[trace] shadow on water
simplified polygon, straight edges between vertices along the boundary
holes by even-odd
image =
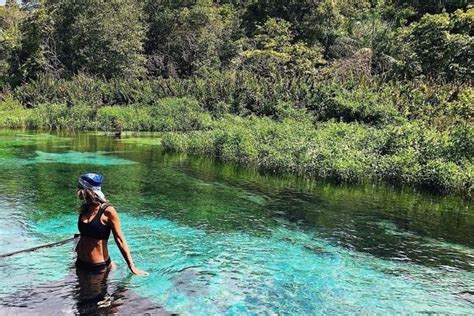
[[[356,251],[368,253],[380,258],[411,262],[428,266],[434,266],[474,271],[474,213],[470,210],[471,202],[452,197],[440,197],[405,189],[398,189],[382,184],[352,186],[348,185],[336,185],[304,180],[289,176],[285,177],[276,177],[226,164],[217,163],[204,159],[194,159],[181,164],[181,168],[193,176],[206,181],[215,181],[253,192],[264,198],[261,207],[267,216],[273,218],[279,223],[282,221],[296,224],[300,229],[317,230],[320,237],[333,241],[337,245]]]
[[[28,315],[42,311],[47,311],[51,314],[80,315],[106,315],[110,314],[131,315],[171,315],[164,308],[137,294],[127,286],[131,276],[116,282],[109,280],[109,272],[91,272],[73,268],[70,273],[61,281],[38,285],[33,288],[19,291],[3,298],[0,304],[1,315]]]

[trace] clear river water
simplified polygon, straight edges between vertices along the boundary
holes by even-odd
[[[472,202],[453,197],[440,197],[385,185],[342,186],[284,176],[269,175],[206,159],[165,153],[156,134],[130,134],[118,139],[99,133],[63,134],[0,130],[0,254],[70,238],[77,230],[77,210],[80,203],[75,196],[77,177],[84,172],[98,172],[105,176],[103,191],[120,213],[123,228],[137,265],[151,274],[147,277],[131,276],[112,238],[108,241],[112,258],[119,267],[100,279],[85,279],[76,273],[74,242],[0,259],[0,314],[72,315],[77,314],[128,314],[240,315],[401,314],[435,313],[461,315],[474,314],[474,212]]]

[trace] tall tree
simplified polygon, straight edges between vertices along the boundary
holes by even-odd
[[[50,45],[49,44],[50,34],[52,34],[52,23],[44,7],[40,6],[32,10],[22,10],[23,17],[19,26],[20,34],[20,41],[14,50],[14,58],[11,58],[9,63],[10,73],[10,80],[11,84],[16,85],[28,80],[35,79],[37,75],[50,69],[49,62],[47,57]]]
[[[142,17],[142,7],[138,0],[116,0],[112,1],[92,0],[46,0],[42,1],[24,1],[23,8],[27,16],[21,25],[22,40],[17,52],[17,62],[12,65],[16,85],[22,81],[33,79],[40,73],[47,73],[56,77],[70,76],[81,72],[105,78],[119,77],[124,78],[132,78],[144,75],[145,71],[145,59],[143,53],[143,47],[145,32],[145,28]]]
[[[0,7],[0,85],[4,84],[10,80],[11,68],[11,64],[18,64],[16,51],[17,51],[21,43],[21,34],[20,25],[24,15],[16,3],[17,2],[7,1],[5,6]]]
[[[398,52],[394,54],[399,58],[404,73],[410,76],[424,76],[434,80],[443,82],[452,80],[461,81],[472,81],[473,77],[473,69],[472,62],[474,59],[474,37],[471,35],[474,28],[474,9],[471,9],[466,12],[459,10],[452,14],[445,13],[433,15],[429,14],[424,15],[418,22],[412,23],[409,27],[402,29],[398,38],[399,41]]]
[[[420,18],[424,15],[428,13],[433,14],[438,14],[444,12],[451,13],[458,9],[465,9],[473,1],[465,0],[391,0],[392,4],[398,9],[403,8],[410,8],[412,11],[411,20],[415,20]]]
[[[315,46],[311,47],[301,42],[293,43],[294,35],[291,31],[291,23],[282,19],[274,18],[270,18],[264,25],[258,26],[256,36],[249,40],[251,46],[241,53],[237,62],[240,67],[253,73],[265,77],[276,77],[283,76],[292,77],[310,75],[314,75],[317,68],[326,63],[323,57],[322,48]]]
[[[92,0],[69,0],[59,2],[59,12],[63,17],[61,21],[63,34],[58,34],[64,45],[64,53],[62,57],[70,67],[73,73],[84,72],[108,78],[119,76],[127,78],[140,76],[144,74],[144,61],[143,48],[145,29],[142,18],[142,7],[137,0],[116,0],[112,1]]]
[[[172,6],[151,1],[147,6],[147,10],[149,22],[148,37],[146,48],[148,56],[148,65],[150,73],[160,76],[188,76],[204,70],[217,69],[227,64],[237,52],[236,41],[240,36],[239,27],[239,20],[237,12],[232,5],[213,5],[211,1],[198,1],[196,5],[176,7],[176,4]]]

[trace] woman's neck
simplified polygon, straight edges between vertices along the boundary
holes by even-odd
[[[100,206],[100,204],[85,204],[83,208],[83,214],[90,213],[94,212],[94,211],[98,210],[98,209]]]

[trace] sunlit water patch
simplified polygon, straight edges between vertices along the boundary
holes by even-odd
[[[368,255],[339,248],[318,237],[316,233],[300,231],[291,226],[278,228],[265,236],[257,236],[241,232],[227,233],[209,233],[200,229],[177,225],[171,221],[147,216],[136,217],[124,212],[122,220],[137,262],[143,268],[151,273],[148,278],[133,278],[128,281],[128,288],[171,312],[195,314],[270,314],[275,311],[294,314],[329,313],[400,313],[427,312],[461,314],[472,311],[472,305],[456,296],[461,289],[468,290],[467,272],[451,273],[416,265],[382,260]],[[70,277],[73,254],[73,244],[10,259],[16,267],[7,281],[3,296],[32,287],[31,281],[38,285]],[[71,236],[74,231],[75,216],[71,215],[39,222],[33,234],[48,236],[55,239]],[[117,248],[112,245],[112,258],[119,263],[119,269],[111,274],[110,284],[111,288],[122,282],[128,273]],[[36,267],[30,272],[32,257]],[[9,262],[3,262],[0,268],[8,267]]]
[[[123,159],[102,153],[84,152],[69,151],[62,153],[52,153],[37,151],[34,153],[36,154],[34,158],[29,161],[32,163],[57,163],[78,164],[101,165],[107,166],[108,165],[118,165],[132,164],[137,163],[129,160]]]
[[[134,279],[131,285],[137,292],[151,297],[168,310],[193,314],[203,314],[246,313],[267,314],[277,311],[294,314],[333,313],[344,311],[350,313],[400,313],[417,312],[462,313],[471,311],[472,306],[456,297],[460,289],[469,289],[470,283],[465,279],[473,274],[464,272],[449,273],[421,266],[382,260],[369,255],[342,249],[318,237],[316,232],[299,231],[296,226],[274,228],[269,234],[255,235],[242,232],[226,233],[207,233],[201,230],[176,225],[171,222],[149,218],[133,218],[124,216],[131,229],[129,233],[133,247],[141,250],[137,253],[142,266],[152,273],[149,279]]]
[[[35,151],[34,156],[27,159],[14,158],[16,155],[9,153],[5,153],[0,162],[1,163],[10,165],[12,167],[33,164],[55,163],[70,164],[78,164],[100,166],[123,165],[134,164],[137,162],[116,157],[112,155],[114,153],[98,152],[82,152],[70,151],[58,153],[54,153],[38,151]]]

